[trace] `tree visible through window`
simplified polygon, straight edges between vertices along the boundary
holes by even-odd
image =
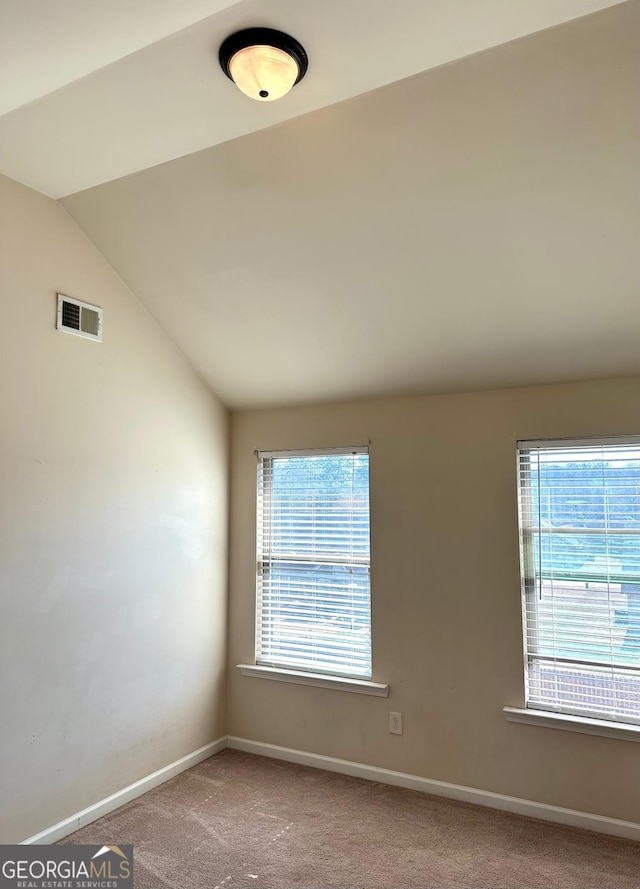
[[[260,664],[361,678],[371,678],[371,627],[369,561],[369,459],[367,449],[355,448],[346,450],[261,453],[258,462],[258,484],[256,661]]]
[[[603,440],[519,442],[519,497],[527,703],[528,707],[640,724],[640,438],[625,437]]]

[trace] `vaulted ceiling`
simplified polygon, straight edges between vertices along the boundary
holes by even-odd
[[[233,408],[418,392],[459,390],[633,373],[640,369],[640,314],[637,245],[640,241],[638,75],[640,1],[609,3],[592,0],[473,0],[325,0],[321,3],[244,0],[67,0],[67,28],[42,0],[4,0],[0,14],[0,74],[4,87],[0,110],[0,171],[62,200],[65,206],[214,390]],[[270,25],[293,33],[310,52],[309,75],[283,101],[256,104],[238,92],[217,67],[217,46],[230,31],[250,25]]]

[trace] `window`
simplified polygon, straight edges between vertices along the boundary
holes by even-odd
[[[369,458],[367,448],[261,453],[258,457],[258,482],[256,663],[262,665],[366,679],[371,678],[371,623],[369,567]]]
[[[640,725],[640,438],[623,437],[603,440],[520,442],[518,446],[520,528],[526,682],[526,707]]]

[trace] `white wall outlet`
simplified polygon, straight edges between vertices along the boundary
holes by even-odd
[[[403,735],[403,720],[402,713],[396,712],[389,712],[389,732],[393,734],[399,735]]]

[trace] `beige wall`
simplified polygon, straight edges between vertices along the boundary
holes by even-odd
[[[228,415],[60,205],[0,176],[0,462],[1,467],[0,710],[0,842],[20,841],[224,734]],[[104,307],[104,342],[99,344],[55,331],[56,290]]]
[[[640,761],[637,744],[506,723],[500,708],[523,703],[514,449],[516,439],[637,432],[640,383],[629,379],[490,392],[239,413],[233,419],[231,594],[228,722],[224,722],[227,524],[227,414],[96,250],[56,203],[0,176],[0,554],[2,561],[0,596],[0,843],[22,840],[225,733],[338,757],[637,822]],[[240,677],[235,664],[252,660],[254,639],[255,449],[361,444],[371,441],[372,566],[374,677],[392,684],[389,700]],[[104,343],[97,344],[54,331],[56,290],[104,307]],[[387,734],[388,710],[404,712],[405,734],[400,738]]]
[[[640,380],[623,379],[462,395],[436,396],[234,414],[232,425],[231,588],[228,732],[233,735],[379,766],[413,774],[631,821],[639,821],[640,750],[635,743],[504,722],[502,706],[524,704],[514,445],[519,438],[564,437],[639,432]],[[364,444],[371,439],[371,517],[374,679],[391,683],[389,699],[242,677],[234,665],[254,658],[255,520],[255,450]],[[404,736],[388,734],[388,710],[404,712]]]

